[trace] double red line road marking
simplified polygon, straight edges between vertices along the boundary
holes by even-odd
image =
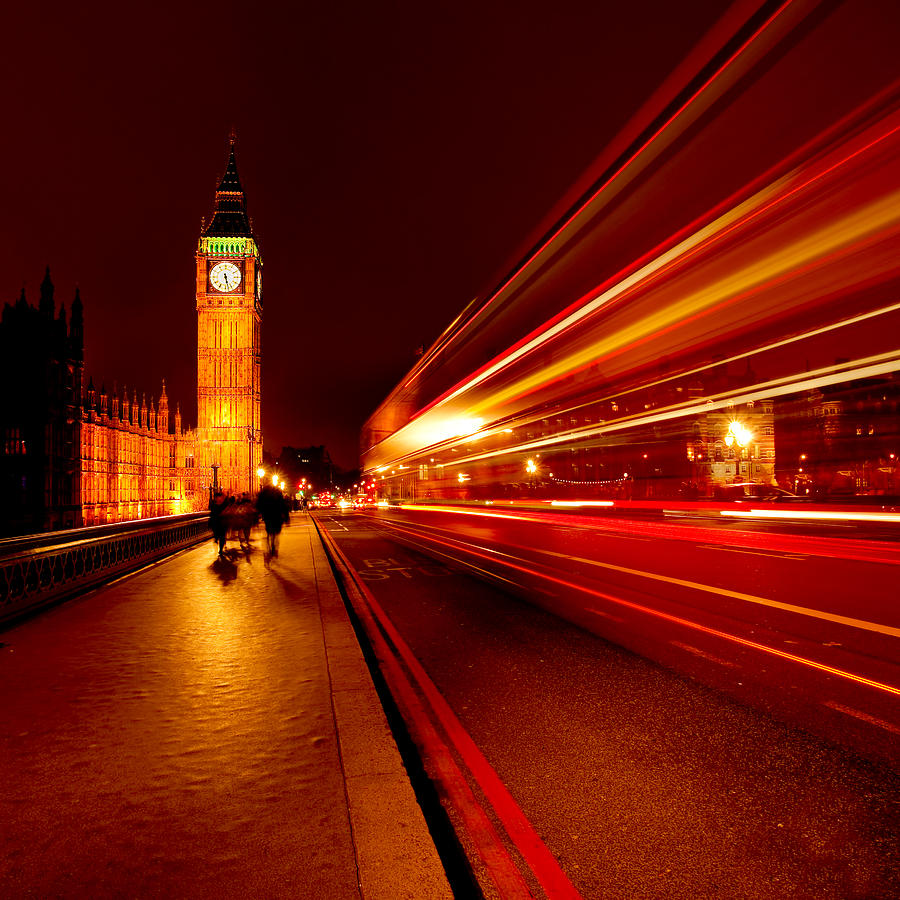
[[[577,900],[581,897],[496,773],[470,736],[345,556],[325,529],[320,527],[319,532],[341,577],[349,599],[368,637],[387,685],[422,756],[429,774],[439,782],[440,794],[453,806],[500,897],[514,900],[534,897],[525,876],[511,855],[485,807],[475,794],[457,758],[479,790],[531,874],[548,897]]]

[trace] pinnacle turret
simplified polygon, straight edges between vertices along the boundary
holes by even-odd
[[[50,268],[48,264],[46,268],[45,276],[40,287],[40,299],[39,308],[44,318],[53,319],[55,308],[54,301],[54,286],[50,277]]]

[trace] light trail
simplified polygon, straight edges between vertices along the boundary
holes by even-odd
[[[750,510],[721,510],[720,516],[727,517],[786,519],[830,521],[844,521],[877,522],[896,524],[900,524],[900,514],[880,513],[821,511],[749,509]]]
[[[477,320],[487,312],[512,283],[524,274],[560,235],[564,233],[591,204],[632,166],[690,109],[737,61],[797,0],[787,0],[744,41],[668,118],[606,178],[578,208],[556,225],[555,229],[533,253],[518,266],[515,272],[490,295],[479,310],[461,326],[459,332],[453,336],[455,340],[468,329],[474,327]],[[439,403],[448,398],[443,397],[434,403]]]
[[[670,584],[779,610],[889,636],[900,638],[900,628],[853,618],[797,605],[785,603],[756,595],[748,594],[698,582],[621,566],[596,560],[559,553],[538,547],[532,548],[506,544],[505,547],[512,547],[520,551],[532,550],[541,554],[651,580]]]
[[[732,405],[759,401],[843,383],[851,379],[862,379],[900,371],[900,350],[854,361],[856,368],[850,368],[846,362],[762,383],[737,391],[713,395],[693,404],[680,404],[657,410],[648,415],[636,415],[604,422],[600,425],[557,432],[548,437],[492,450],[467,454],[442,465],[460,465],[499,457],[514,453],[520,454],[632,429],[642,428],[727,408]],[[440,452],[454,445],[431,447],[425,452]],[[407,460],[419,457],[416,452],[400,458]]]
[[[900,303],[894,303],[809,330],[790,338],[772,342],[755,349],[737,354],[642,385],[641,390],[648,390],[708,372],[718,366],[734,363],[809,340],[885,316],[900,312]],[[584,439],[626,427],[639,427],[654,421],[632,416],[605,420],[602,427],[572,429],[556,433],[552,438],[544,441],[510,445],[491,452],[465,455],[454,462],[469,462],[493,458],[508,453],[521,452]],[[740,394],[726,393],[704,399],[704,405],[685,406],[681,404],[658,410],[658,415],[671,410],[681,410],[683,416],[690,416],[706,410],[710,400],[717,409],[729,403],[743,403],[750,399],[764,399],[766,395],[758,393],[768,391],[779,385],[783,387],[794,384],[789,380],[799,376],[791,375],[776,381],[765,382],[752,388],[756,393],[748,395],[745,387]],[[390,466],[419,459],[421,453],[441,453],[466,444],[458,441],[443,441],[410,452],[374,469],[375,473],[384,471]],[[521,429],[540,420],[544,413],[521,419],[512,419],[466,436],[484,440],[511,432],[510,423]],[[620,391],[592,399],[589,403],[559,409],[555,415],[568,416],[586,407],[626,396],[626,392]],[[886,371],[900,371],[900,355],[882,354],[877,357],[869,357],[855,361],[859,365],[869,365],[885,360],[894,360],[894,366]],[[818,373],[842,372],[844,378],[859,376],[843,364],[822,368]],[[832,381],[810,382],[809,376],[818,374],[806,371],[804,385],[812,389],[839,382]],[[795,388],[791,386],[788,390],[782,390],[781,394],[792,392]],[[865,369],[866,377],[874,370]]]
[[[721,278],[587,344],[583,342],[573,351],[530,374],[467,404],[464,417],[481,423],[501,415],[501,408],[603,359],[608,360],[698,318],[735,303],[749,292],[755,294],[781,284],[787,277],[796,278],[804,267],[834,266],[838,257],[852,257],[873,236],[882,241],[900,225],[900,190],[882,195],[792,241],[779,240],[766,254],[757,253],[751,263],[735,269],[731,266]],[[710,241],[721,240],[725,234],[780,203],[813,180],[790,186],[790,178],[784,178],[765,189],[570,314],[511,350],[427,406],[424,410],[383,442],[381,453],[395,445],[394,459],[406,459],[410,454],[402,448],[438,447],[433,436],[453,434],[441,410],[584,321],[603,306],[656,279],[677,262],[682,266],[687,257]],[[730,356],[734,361],[861,323],[897,310],[898,303],[859,314],[753,350]],[[899,132],[897,125],[861,149],[857,149],[848,159]],[[840,275],[850,284],[861,275],[851,266]],[[833,272],[829,277],[829,290],[834,290],[838,284]],[[449,420],[457,421],[463,413],[455,413]],[[840,164],[835,163],[824,170],[830,172]],[[777,191],[791,186],[783,197]]]
[[[900,220],[900,189],[887,194],[840,220],[826,225],[763,257],[758,256],[750,263],[706,287],[674,301],[666,306],[571,353],[560,361],[545,365],[535,375],[520,379],[513,384],[492,393],[488,399],[470,404],[470,414],[485,417],[497,409],[567,375],[574,370],[615,353],[621,353],[650,336],[655,336],[700,314],[709,315],[727,303],[732,303],[766,288],[805,265],[824,260],[835,252],[857,252],[852,241],[862,241],[877,231],[896,227]],[[469,382],[457,393],[470,391],[474,384]]]
[[[656,618],[667,621],[767,654],[886,693],[900,697],[900,687],[892,685],[791,653],[723,631],[649,607],[537,570],[518,561],[502,560],[477,551],[457,541],[442,540],[430,535],[424,538],[464,554],[487,559],[541,580],[556,584],[576,592],[604,599],[618,606],[625,607]],[[386,523],[396,531],[422,538],[422,535],[391,523]],[[466,560],[457,560],[465,564]]]
[[[488,511],[484,509],[420,504],[400,504],[397,509],[415,512],[430,512],[463,516],[515,520],[523,523],[616,533],[640,532],[640,537],[701,543],[733,544],[745,548],[759,548],[771,552],[775,550],[785,553],[800,553],[804,555],[900,566],[900,551],[894,545],[855,539],[807,536],[803,535],[773,535],[749,531],[723,531],[715,528],[682,523],[675,525],[656,524],[651,522],[616,519],[611,522],[565,513],[512,511],[508,512]],[[707,508],[712,512],[720,508],[710,504]]]
[[[422,417],[464,395],[489,378],[573,327],[613,300],[620,299],[645,282],[666,272],[676,263],[683,265],[702,248],[725,239],[737,228],[747,228],[758,217],[786,203],[898,133],[899,125],[890,124],[862,146],[852,147],[837,160],[815,166],[808,174],[798,169],[780,178],[597,296],[581,305],[563,320],[556,321],[435,400],[396,434],[415,427]],[[758,257],[751,265],[639,322],[558,362],[551,368],[542,370],[538,386],[563,376],[566,372],[613,351],[621,352],[641,334],[655,334],[703,310],[714,308],[726,297],[734,297],[737,287],[763,283],[765,277],[781,276],[814,259],[822,259],[839,248],[898,221],[896,198],[900,191],[892,195],[882,196],[854,213],[805,235],[787,248],[779,248],[763,265]],[[506,388],[506,394],[532,390],[536,384],[525,381]],[[490,400],[493,405],[507,401],[510,397],[495,393]],[[483,415],[487,407],[475,405],[468,413]]]
[[[796,183],[800,169],[782,177],[696,232],[596,297],[582,304],[566,318],[539,332],[534,337],[519,345],[497,362],[482,369],[475,376],[438,400],[434,406],[454,399],[549,341],[560,336],[613,300],[621,299],[652,277],[658,280],[677,264],[682,266],[714,242],[721,242],[738,228],[746,228],[762,215],[787,202],[860,156],[898,133],[897,125],[880,134],[870,142]],[[805,256],[810,256],[809,245],[827,250],[834,242],[823,242],[821,232],[806,238]],[[755,264],[733,279],[740,283],[748,281],[747,272],[755,272]],[[583,352],[591,359],[599,356],[596,345]],[[558,364],[559,370],[572,364],[565,360]],[[680,317],[677,309],[672,311],[677,321]],[[860,214],[865,221],[868,212],[864,210]],[[685,308],[690,305],[689,299],[681,305]],[[647,328],[646,332],[654,333],[657,329]]]
[[[900,628],[880,623],[876,623],[796,605],[703,583],[627,567],[571,554],[552,551],[539,546],[504,543],[502,551],[491,551],[494,559],[504,555],[509,548],[525,554],[536,553],[585,565],[682,587],[809,617],[885,635],[900,638]],[[492,518],[514,519],[519,517],[500,513],[483,513],[479,511],[459,511],[463,514],[476,515]],[[541,521],[535,517],[528,521]],[[388,523],[395,527],[400,527],[393,523]]]

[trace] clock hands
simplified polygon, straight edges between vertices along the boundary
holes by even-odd
[[[211,281],[217,290],[224,292],[230,292],[235,290],[241,284],[241,274],[237,267],[230,264],[221,263],[213,267],[210,276]]]

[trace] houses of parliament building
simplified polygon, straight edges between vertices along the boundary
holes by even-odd
[[[158,399],[85,381],[83,305],[77,289],[68,320],[64,304],[57,311],[49,267],[41,285],[38,308],[28,304],[24,290],[16,303],[5,305],[0,323],[0,372],[11,389],[0,396],[0,535],[16,535],[188,512],[206,508],[213,487],[234,493],[253,492],[262,455],[260,404],[262,285],[262,260],[248,214],[236,164],[232,136],[225,171],[217,188],[212,220],[203,223],[196,253],[197,364],[198,423],[192,430],[183,426],[178,404],[172,415],[164,381]]]

